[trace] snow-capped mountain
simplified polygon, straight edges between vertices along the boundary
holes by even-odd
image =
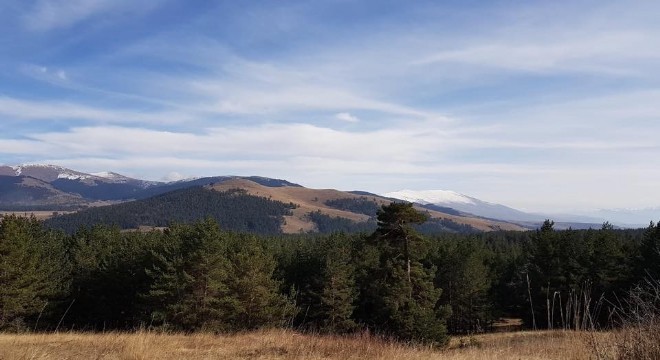
[[[242,178],[270,187],[289,186],[301,186],[287,181],[260,177],[218,176],[197,178],[166,182],[158,182],[135,179],[113,172],[102,172],[86,173],[55,165],[41,164],[24,164],[9,166],[0,166],[0,208],[37,206],[41,208],[51,205],[56,207],[78,206],[100,202],[110,203],[145,198],[168,192],[193,186],[202,186]],[[381,196],[418,203],[428,209],[459,216],[464,214],[516,223],[532,229],[546,219],[554,219],[557,228],[598,228],[605,220],[620,227],[645,227],[652,221],[660,221],[660,207],[640,209],[609,209],[579,212],[575,214],[528,213],[500,204],[492,203],[452,191],[444,190],[402,190],[385,194]],[[375,195],[367,192],[356,191],[357,195]]]
[[[61,166],[45,164],[21,164],[23,165],[4,166],[0,166],[0,176],[25,176],[41,180],[47,182],[52,182],[59,179],[64,180],[75,180],[84,182],[90,184],[95,182],[112,183],[145,183],[145,181],[131,178],[117,173],[111,172],[85,173],[69,169]]]
[[[384,194],[383,196],[425,205],[431,205],[451,208],[461,212],[472,214],[478,216],[496,219],[512,221],[543,221],[545,218],[541,215],[527,213],[499,204],[490,203],[462,194],[453,191],[443,190],[423,190],[419,191],[413,190],[403,190]]]
[[[79,172],[55,165],[37,164],[22,164],[24,165],[4,166],[0,166],[0,175],[9,176],[27,176],[44,181],[49,182],[59,179],[80,180],[84,180],[92,177],[92,175]]]
[[[550,213],[528,213],[504,205],[487,202],[457,192],[444,190],[402,190],[383,194],[383,196],[421,204],[431,208],[435,207],[450,208],[460,212],[472,214],[477,216],[513,222],[533,228],[546,219],[551,219],[555,221],[555,228],[559,229],[571,227],[575,229],[580,228],[598,228],[606,221],[621,227],[643,227],[648,225],[651,220],[660,221],[660,207],[634,210],[602,210],[590,212],[583,212],[578,214]]]
[[[382,195],[389,197],[421,204],[448,204],[452,203],[469,204],[474,204],[480,200],[478,200],[453,191],[443,190],[423,190],[419,191],[411,190],[400,190],[402,191],[392,192]]]
[[[190,179],[167,183],[141,180],[132,178],[113,172],[105,172],[85,173],[54,165],[30,164],[10,166],[0,166],[0,209],[37,207],[42,208],[52,205],[53,209],[85,206],[92,204],[119,202],[146,198],[167,192],[195,186],[202,186],[243,177],[231,176],[221,176]],[[300,186],[283,180],[260,177],[244,177],[265,186],[273,187],[282,186]]]
[[[142,191],[156,184],[151,182],[130,178],[116,173],[104,172],[91,174],[73,170],[58,165],[32,164],[9,166],[0,166],[0,182],[5,185],[0,189],[0,204],[6,204],[3,206],[23,206],[57,204],[62,204],[66,197],[62,194],[68,194],[76,199],[71,204],[90,203],[97,201],[118,201],[132,199],[139,195]]]

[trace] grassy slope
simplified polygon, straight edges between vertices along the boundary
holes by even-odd
[[[358,335],[345,337],[326,335],[307,335],[285,330],[265,330],[235,335],[196,334],[192,335],[162,334],[143,332],[128,334],[114,333],[96,334],[71,333],[22,335],[0,334],[0,359],[183,359],[406,359],[587,359],[591,357],[589,338],[594,335],[605,341],[611,334],[605,333],[592,334],[556,331],[523,332],[479,335],[472,338],[472,346],[461,348],[461,344],[471,343],[468,338],[453,338],[448,349],[439,350],[387,341],[368,335]]]
[[[343,198],[355,198],[366,197],[374,200],[380,205],[389,204],[390,200],[380,197],[359,195],[331,189],[312,189],[301,187],[266,187],[245,179],[234,179],[211,186],[218,191],[223,191],[238,188],[247,190],[249,194],[260,196],[287,203],[291,202],[300,205],[293,212],[292,216],[285,217],[286,223],[283,228],[284,233],[296,233],[300,231],[315,231],[315,224],[304,217],[310,212],[318,210],[329,216],[346,218],[356,222],[368,220],[368,216],[340,210],[325,205],[325,201]],[[497,229],[508,230],[525,230],[521,227],[514,224],[489,220],[475,217],[459,216],[428,210],[433,218],[448,219],[460,224],[466,224],[483,231],[489,231]],[[420,210],[428,211],[421,208]]]

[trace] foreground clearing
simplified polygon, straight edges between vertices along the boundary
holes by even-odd
[[[371,359],[585,359],[592,357],[589,342],[596,335],[601,343],[610,335],[606,333],[590,334],[565,331],[546,331],[487,334],[463,338],[453,338],[448,349],[438,350],[386,341],[372,336],[362,335],[344,337],[327,335],[307,335],[285,330],[266,330],[234,335],[195,334],[191,335],[153,333],[149,332],[92,334],[80,333],[40,334],[19,335],[15,334],[0,334],[0,359],[119,359],[124,360],[155,359]]]

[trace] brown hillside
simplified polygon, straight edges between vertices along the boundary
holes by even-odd
[[[237,178],[211,185],[210,188],[219,191],[226,191],[232,189],[243,189],[252,195],[264,197],[274,200],[298,205],[291,216],[285,217],[286,222],[282,229],[286,233],[292,233],[316,231],[315,224],[305,216],[311,212],[318,211],[329,216],[346,218],[358,222],[366,221],[370,218],[366,215],[335,209],[325,205],[325,201],[346,198],[361,198],[366,197],[381,205],[389,204],[390,200],[382,197],[358,195],[333,189],[312,189],[301,187],[267,187],[249,180]],[[504,230],[524,230],[520,226],[513,224],[472,217],[451,215],[436,211],[428,211],[433,218],[448,219],[460,224],[467,224],[481,231]]]

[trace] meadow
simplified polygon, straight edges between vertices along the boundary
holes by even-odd
[[[458,360],[479,359],[571,359],[616,358],[615,335],[611,332],[537,331],[483,334],[463,337],[452,337],[448,347],[441,349],[392,341],[365,333],[346,336],[305,334],[290,330],[261,330],[229,335],[216,335],[208,333],[183,334],[142,331],[130,333],[83,333],[71,332],[43,334],[0,334],[0,359],[48,360],[63,359],[105,359],[130,360],[153,359],[389,359],[454,359]]]

